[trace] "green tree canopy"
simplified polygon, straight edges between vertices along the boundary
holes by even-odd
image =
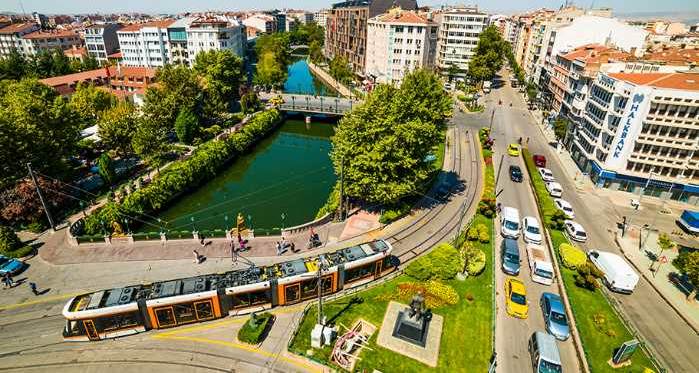
[[[134,106],[128,102],[121,101],[115,106],[102,112],[98,122],[98,134],[103,144],[107,149],[115,151],[118,154],[123,156],[133,152],[132,139],[137,128],[138,115]]]
[[[345,84],[350,82],[354,76],[354,74],[346,57],[342,56],[335,56],[329,63],[329,74],[339,82]]]
[[[562,140],[564,138],[570,124],[569,120],[563,117],[557,117],[553,124],[554,133],[556,137],[558,140]]]
[[[254,78],[254,83],[260,85],[267,87],[278,87],[282,85],[286,79],[287,72],[283,66],[278,63],[274,52],[268,51],[260,55],[258,61]]]
[[[323,55],[321,43],[316,40],[313,40],[309,45],[309,55],[311,62],[316,63],[316,64],[322,62],[323,62],[324,58],[324,55]]]
[[[106,152],[101,154],[96,163],[98,168],[98,173],[102,178],[106,185],[113,185],[116,180],[116,174],[114,170],[114,166],[112,160]]]
[[[694,287],[694,290],[689,295],[687,299],[692,301],[696,298],[697,290],[699,287],[699,251],[685,251],[675,258],[672,263],[682,274],[686,275],[688,279]]]
[[[469,65],[469,75],[474,79],[479,81],[490,80],[501,68],[510,46],[502,37],[496,27],[491,25],[489,26],[480,34],[478,43],[474,51],[474,55]]]
[[[203,94],[198,77],[194,70],[184,65],[169,65],[169,64],[157,70],[156,77],[159,83],[159,87],[149,87],[146,91],[142,110],[145,116],[167,128],[172,130],[177,115],[182,108],[186,107],[198,114],[202,105]]]
[[[192,141],[199,128],[198,118],[196,116],[189,108],[184,107],[179,113],[176,119],[175,124],[175,131],[178,138],[181,142],[187,144],[191,144]]]
[[[219,113],[228,112],[231,102],[237,98],[240,84],[243,76],[243,64],[242,59],[229,50],[210,50],[212,51],[202,52],[197,54],[193,67],[200,77],[205,95],[204,100],[204,111],[208,117],[212,117]]]
[[[440,85],[438,77],[434,73],[424,70],[418,70],[406,76],[402,85],[398,88],[388,85],[380,85],[369,94],[364,104],[355,108],[339,122],[333,141],[332,158],[337,175],[344,166],[345,194],[370,202],[391,203],[414,193],[429,179],[432,168],[431,164],[424,161],[426,157],[440,140],[440,132],[444,128],[446,117],[451,114],[451,101]]]
[[[133,133],[132,144],[134,151],[138,156],[145,160],[151,165],[156,167],[163,164],[166,154],[169,148],[167,140],[167,135],[169,128],[157,121],[154,117],[145,115],[138,118],[136,131]]]
[[[80,121],[78,115],[56,91],[36,80],[27,79],[21,81],[2,84],[0,91],[0,190],[12,182],[22,178],[27,174],[26,163],[31,161],[35,169],[53,176],[64,169],[64,157],[72,154],[80,134]]]
[[[30,66],[28,66],[28,62],[14,47],[5,58],[0,59],[0,80],[9,79],[18,80],[27,75],[30,70]]]
[[[251,113],[257,110],[261,107],[261,102],[257,94],[253,91],[249,91],[242,97],[240,102],[241,108],[242,113]]]
[[[116,104],[117,97],[105,90],[97,88],[92,84],[88,84],[80,83],[74,93],[70,98],[70,105],[82,119],[85,126],[90,126],[95,124],[100,114],[105,110],[110,108]]]

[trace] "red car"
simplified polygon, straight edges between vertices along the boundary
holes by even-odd
[[[532,157],[534,162],[537,167],[544,168],[546,167],[546,159],[543,155],[539,155],[537,154]]]

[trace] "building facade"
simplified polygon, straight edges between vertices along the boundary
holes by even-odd
[[[120,48],[122,55],[122,63],[129,66],[161,67],[170,62],[170,47],[167,29],[175,21],[170,19],[129,25],[122,28],[117,32]]]
[[[276,19],[272,16],[264,14],[256,14],[247,18],[242,21],[247,28],[256,30],[260,33],[265,33],[269,34],[277,31],[277,24]]]
[[[365,76],[374,80],[379,83],[385,83],[400,84],[404,76],[412,70],[420,68],[433,66],[435,58],[438,25],[413,11],[404,11],[398,8],[386,13],[369,19],[367,23],[367,50]]]
[[[182,64],[189,65],[189,60],[188,42],[187,33],[187,29],[193,18],[191,17],[186,17],[177,20],[167,27],[171,63],[176,64]]]
[[[119,41],[117,35],[120,25],[113,23],[109,23],[105,24],[99,24],[90,26],[85,29],[85,46],[88,54],[96,59],[101,63],[107,63],[109,55],[115,53],[119,48]]]
[[[328,15],[330,14],[330,10],[328,9],[322,9],[314,13],[314,22],[318,24],[320,26],[325,28]]]
[[[245,57],[246,43],[246,34],[243,26],[235,20],[228,20],[224,18],[201,18],[193,19],[186,29],[187,35],[187,47],[189,64],[193,65],[196,56],[199,52],[215,50],[229,50],[241,58]]]
[[[22,38],[24,48],[25,56],[33,56],[42,51],[50,51],[58,49],[63,50],[69,49],[69,48],[82,46],[82,41],[79,35],[75,31],[69,30],[47,30],[43,31],[36,31],[26,34]]]
[[[436,65],[444,75],[452,65],[459,70],[458,76],[466,77],[470,61],[473,56],[481,33],[487,26],[489,18],[487,14],[481,12],[475,7],[461,7],[448,9],[436,17],[439,23],[439,32],[436,59]]]
[[[0,57],[7,57],[14,49],[21,54],[27,56],[24,47],[23,36],[25,35],[39,30],[39,25],[35,23],[13,23],[15,24],[10,24],[0,29]]]

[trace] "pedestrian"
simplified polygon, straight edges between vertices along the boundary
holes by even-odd
[[[235,245],[233,240],[231,240],[230,243],[230,250],[232,262],[235,262],[235,249],[236,251]]]
[[[3,276],[3,282],[4,288],[12,287],[10,285],[9,273],[5,273]]]
[[[292,241],[290,244],[290,248],[292,252],[296,252],[295,247],[295,245]]]
[[[37,285],[33,282],[29,282],[29,286],[34,295],[37,296],[39,295],[39,293],[37,289]]]
[[[200,256],[197,250],[193,250],[194,259],[194,263],[197,264],[201,263],[200,262]]]
[[[205,239],[203,235],[202,235],[200,239],[200,243],[201,247],[204,247],[205,245]]]
[[[276,244],[277,255],[281,255],[281,251],[282,249],[281,245],[279,241],[277,241]]]
[[[11,274],[10,273],[6,273],[6,280],[7,284],[11,289],[14,285],[14,282]]]

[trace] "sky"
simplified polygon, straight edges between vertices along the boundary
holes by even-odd
[[[0,12],[5,11],[22,13],[22,5],[25,12],[30,13],[35,11],[48,14],[101,13],[135,12],[152,13],[177,13],[189,11],[266,9],[291,7],[312,10],[328,7],[339,0],[214,0],[28,0],[0,0]],[[699,12],[699,0],[588,0],[573,2],[579,7],[600,7],[605,6],[613,8],[615,12],[627,13],[632,12]],[[484,11],[507,13],[546,7],[555,9],[559,7],[564,1],[538,0],[523,1],[519,0],[483,0],[475,1]],[[474,3],[473,0],[460,1],[448,0],[418,0],[418,6],[432,6]]]

